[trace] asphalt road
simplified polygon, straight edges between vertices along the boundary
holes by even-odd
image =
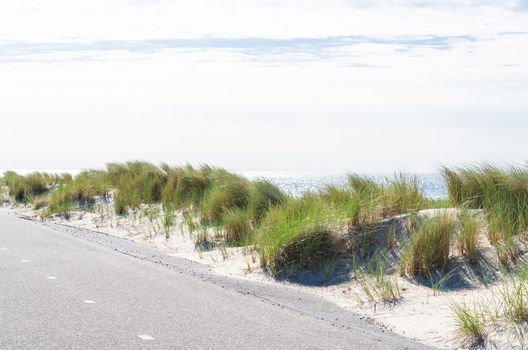
[[[0,208],[0,349],[276,349],[421,349],[426,347],[372,325],[353,314],[309,294],[299,293],[296,289],[216,276],[206,266],[167,255],[161,252],[135,243],[94,232],[43,224],[24,219],[11,210]]]

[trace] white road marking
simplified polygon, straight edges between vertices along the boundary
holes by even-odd
[[[31,260],[26,259],[22,259],[21,262],[23,263],[27,263]]]
[[[47,278],[51,280],[55,280],[57,278],[54,276],[47,276]]]
[[[4,250],[4,251],[8,249],[5,247],[0,247],[0,250]]]
[[[154,340],[156,339],[149,335],[139,335],[137,336],[143,340],[148,341]]]
[[[84,303],[89,304],[95,304],[96,302],[92,300],[83,300]]]

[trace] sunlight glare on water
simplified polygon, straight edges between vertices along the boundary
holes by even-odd
[[[319,190],[328,185],[344,186],[346,184],[347,176],[346,174],[295,172],[242,172],[241,174],[250,179],[265,179],[270,181],[286,192],[295,196],[299,196],[310,191],[314,192]],[[447,190],[444,182],[440,174],[409,174],[416,177],[425,195],[433,199],[445,198],[447,195]],[[382,179],[386,177],[391,177],[391,175],[367,175],[375,178]]]

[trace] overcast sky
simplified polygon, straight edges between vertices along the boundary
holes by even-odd
[[[301,171],[357,171],[362,172],[431,171],[440,165],[482,161],[520,162],[528,159],[528,1],[425,1],[209,0],[94,0],[86,1],[64,0],[0,0],[0,169],[75,169],[102,165],[107,162],[140,159],[173,163],[208,163],[236,170]]]

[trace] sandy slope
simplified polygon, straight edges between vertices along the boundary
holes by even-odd
[[[183,223],[183,217],[180,213],[176,215],[176,223],[166,238],[160,221],[151,221],[139,213],[125,217],[116,217],[112,212],[111,205],[102,205],[94,213],[73,212],[69,218],[55,217],[47,220],[57,223],[101,232],[139,242],[159,249],[169,254],[206,264],[217,273],[234,277],[255,280],[270,284],[287,283],[292,286],[314,294],[345,308],[370,318],[395,332],[424,343],[442,348],[461,348],[462,342],[457,333],[451,307],[453,303],[468,302],[490,299],[494,288],[493,284],[484,284],[478,281],[478,276],[472,276],[463,261],[453,261],[460,273],[451,278],[443,291],[436,291],[425,285],[397,277],[401,297],[398,302],[391,304],[369,302],[360,284],[346,270],[337,283],[331,279],[315,286],[305,282],[311,279],[297,279],[303,283],[295,283],[287,281],[277,281],[260,268],[257,253],[248,248],[219,247],[206,251],[197,250],[194,241],[198,233],[191,233]],[[485,278],[494,276],[498,269],[494,251],[483,235],[481,243],[481,250],[488,264]],[[490,335],[489,348],[511,348],[517,341],[513,338],[509,339],[504,331]],[[423,211],[421,215],[437,215],[437,211]],[[30,209],[24,209],[25,214],[35,215]],[[214,236],[214,232],[210,230],[207,235]]]
[[[160,251],[142,244],[91,231],[46,223],[42,224],[22,219],[10,210],[0,209],[0,264],[2,271],[2,292],[0,296],[2,307],[0,349],[201,349],[305,349],[426,350],[425,346],[384,330],[318,297],[291,288],[226,277],[212,272],[205,265],[167,255]]]

